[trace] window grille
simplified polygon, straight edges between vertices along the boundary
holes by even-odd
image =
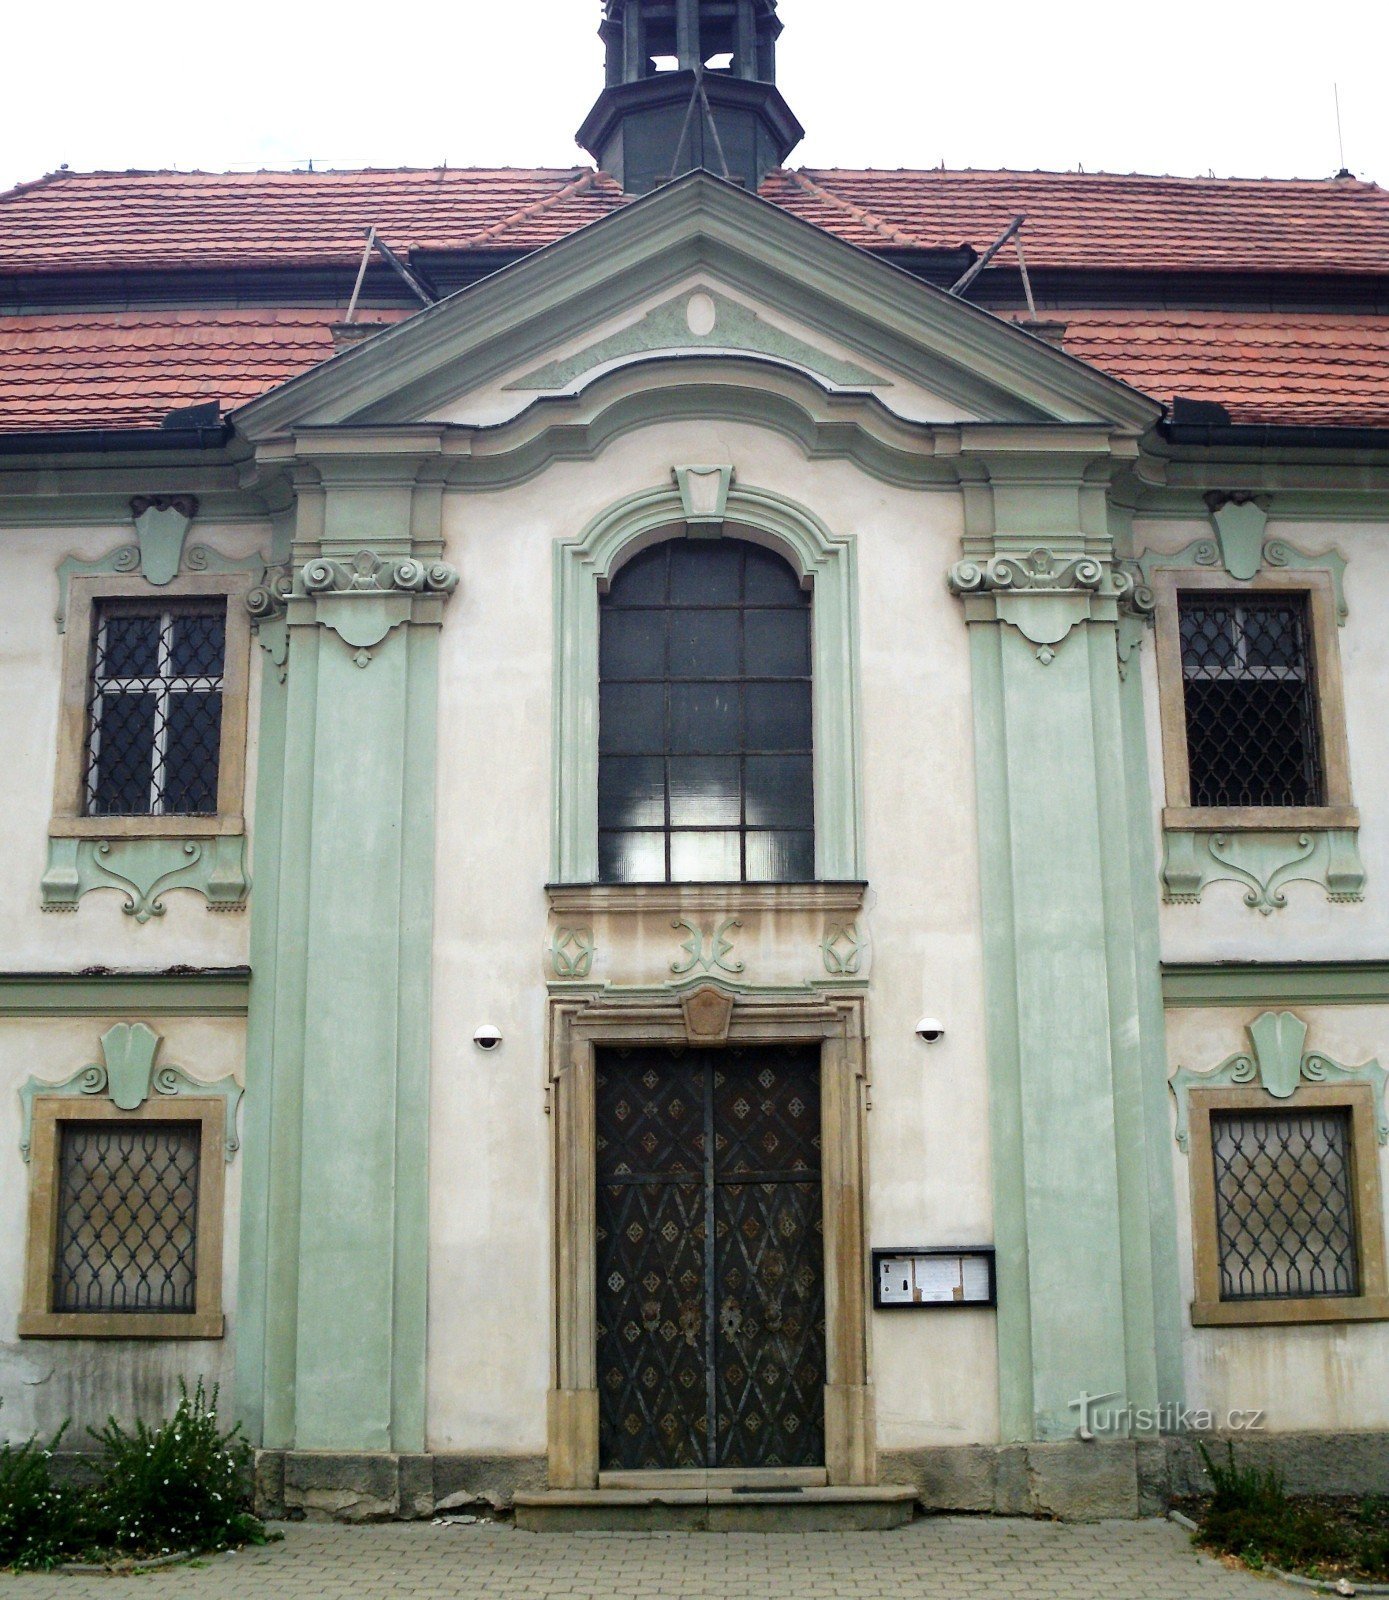
[[[1211,1115],[1221,1300],[1253,1300],[1356,1295],[1360,1292],[1351,1168],[1349,1111],[1310,1110],[1293,1112],[1216,1112]]]
[[[217,812],[226,620],[225,605],[206,610],[111,602],[95,609],[84,778],[85,813],[90,816],[211,815]]]
[[[1198,807],[1313,807],[1326,803],[1306,596],[1182,595],[1179,610],[1191,804]]]
[[[637,555],[618,571],[600,605],[599,871],[602,881],[802,881],[814,878],[810,596],[786,560],[745,540],[669,540]]]
[[[57,1239],[53,1280],[53,1312],[191,1314],[196,1308],[196,1248],[201,1128],[198,1123],[164,1122],[136,1125],[73,1121],[62,1124],[59,1157]]]

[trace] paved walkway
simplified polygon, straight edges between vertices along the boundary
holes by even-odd
[[[359,1600],[378,1595],[414,1600],[700,1600],[876,1600],[1013,1597],[1017,1600],[1275,1600],[1308,1593],[1226,1567],[1194,1551],[1185,1532],[1164,1521],[1076,1524],[940,1516],[884,1533],[775,1535],[705,1533],[540,1535],[494,1524],[289,1525],[282,1544],[122,1578],[48,1574],[0,1575],[0,1596],[66,1600]]]

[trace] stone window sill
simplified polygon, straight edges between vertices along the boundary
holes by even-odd
[[[1355,1322],[1389,1320],[1389,1296],[1364,1296],[1355,1298],[1319,1297],[1287,1300],[1192,1302],[1191,1319],[1193,1326],[1250,1326]]]
[[[1204,830],[1224,832],[1243,832],[1289,830],[1308,831],[1346,829],[1358,829],[1360,822],[1358,810],[1353,805],[1339,804],[1319,807],[1165,807],[1162,816],[1163,828],[1168,831]]]
[[[101,839],[144,838],[173,839],[241,836],[245,831],[244,817],[239,814],[190,816],[158,815],[88,817],[53,817],[48,829],[50,838],[94,838]]]
[[[546,886],[551,911],[565,915],[661,912],[819,911],[851,913],[861,909],[867,884],[859,881],[824,881],[799,883],[685,883],[559,884]]]
[[[19,1315],[17,1331],[21,1338],[107,1339],[111,1338],[222,1339],[225,1331],[225,1319],[222,1313],[157,1314],[67,1313],[26,1312]]]

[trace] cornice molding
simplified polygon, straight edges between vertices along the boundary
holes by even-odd
[[[0,1017],[101,1016],[131,1012],[164,1016],[235,1017],[247,1014],[251,974],[247,967],[180,972],[98,971],[87,973],[49,972],[0,972]]]
[[[1164,963],[1162,970],[1163,998],[1168,1008],[1199,1008],[1279,1003],[1290,1005],[1389,1005],[1389,961],[1344,961],[1244,962],[1202,962]]]

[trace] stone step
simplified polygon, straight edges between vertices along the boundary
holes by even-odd
[[[911,1521],[917,1492],[909,1485],[757,1487],[683,1487],[607,1488],[515,1494],[515,1526],[530,1532],[630,1531],[797,1532],[886,1530]]]

